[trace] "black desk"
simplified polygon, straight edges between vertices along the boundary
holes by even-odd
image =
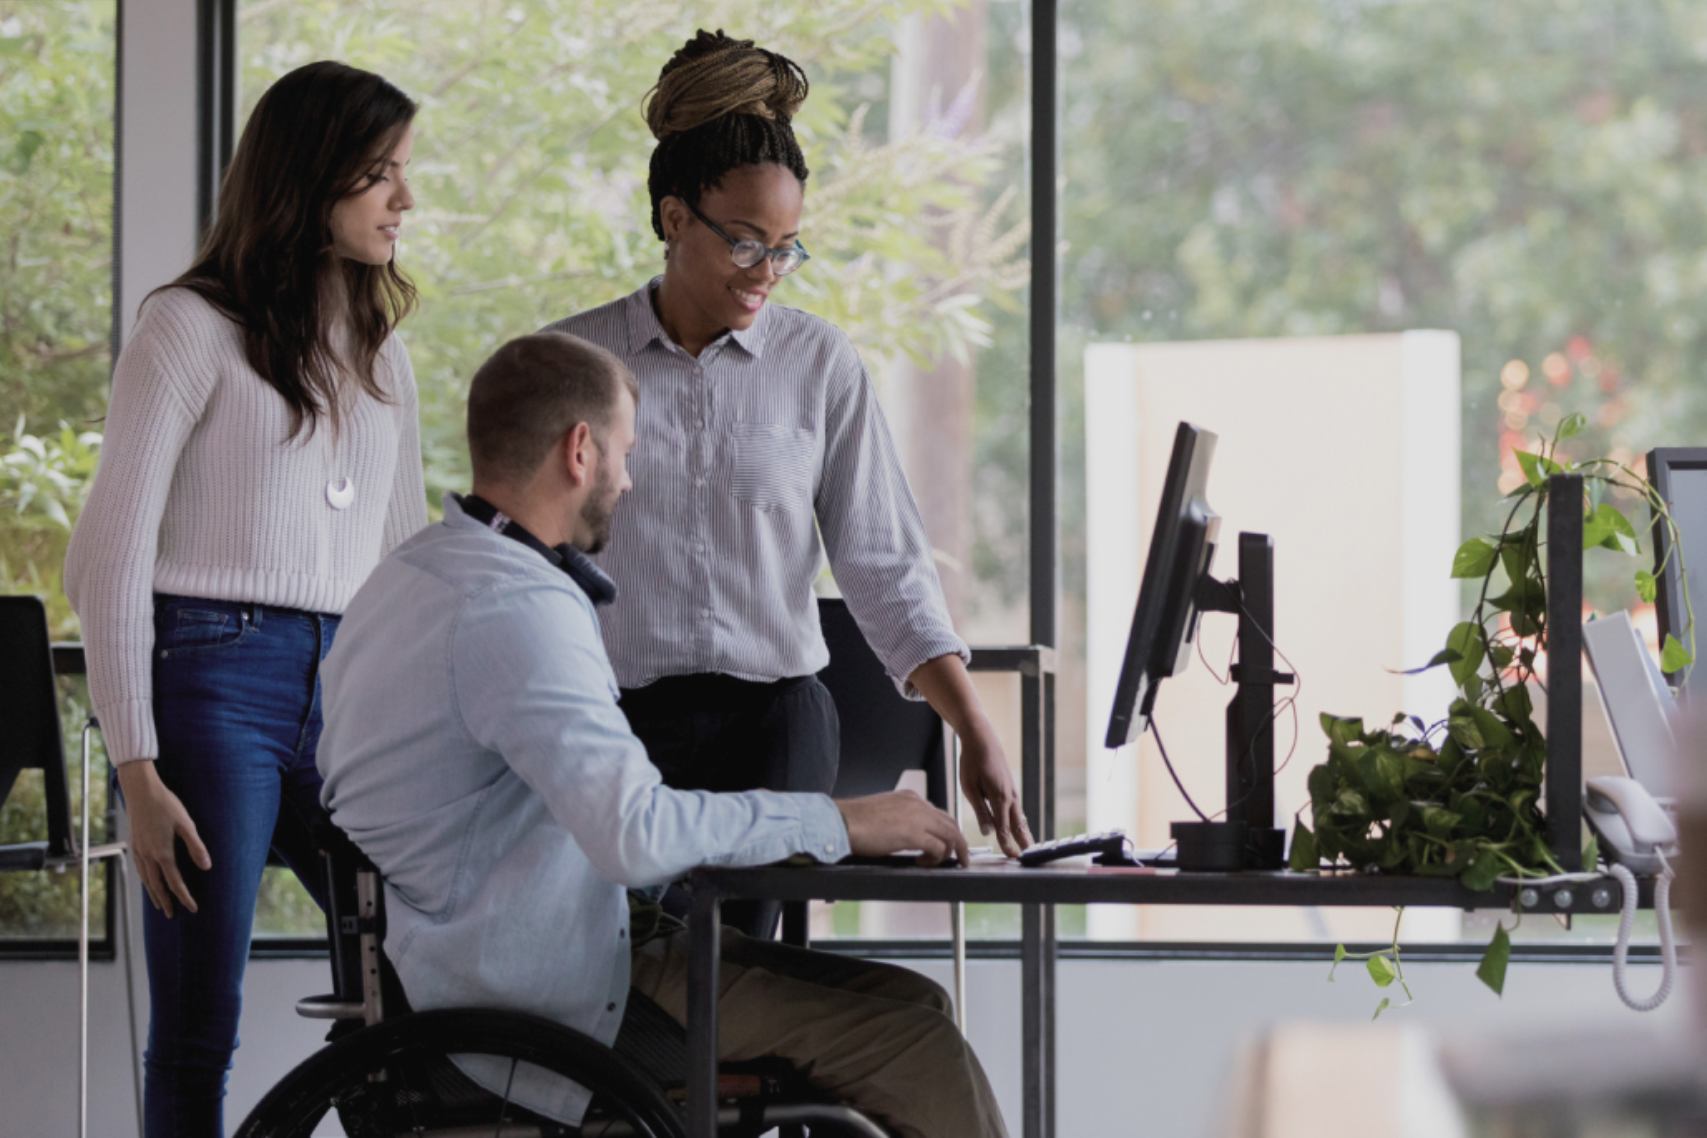
[[[1509,908],[1517,901],[1528,911],[1583,914],[1616,912],[1622,903],[1621,886],[1609,876],[1590,882],[1544,887],[1497,886],[1488,893],[1473,893],[1451,879],[1340,874],[1249,873],[1215,874],[1074,865],[1066,868],[1028,869],[997,863],[964,870],[835,866],[696,870],[693,877],[688,994],[689,1128],[690,1138],[715,1138],[717,936],[721,900],[731,897],[745,898],[1013,903],[1025,906],[1022,924],[1022,1075],[1024,1091],[1020,1133],[1026,1138],[1054,1138],[1054,904],[1153,904]],[[1651,906],[1651,882],[1642,882],[1640,901]]]

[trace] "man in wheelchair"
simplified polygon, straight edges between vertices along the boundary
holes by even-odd
[[[685,1017],[686,931],[655,904],[656,889],[701,864],[755,865],[803,855],[825,861],[918,848],[930,862],[969,854],[951,818],[907,791],[839,801],[817,794],[685,791],[665,787],[617,704],[618,687],[600,639],[596,606],[614,600],[617,588],[587,556],[607,541],[617,500],[628,487],[638,388],[617,357],[569,335],[542,332],[509,342],[481,367],[471,386],[467,418],[474,493],[446,498],[443,521],[409,539],[377,568],[350,604],[324,671],[324,731],[318,755],[331,816],[385,876],[388,956],[414,1009],[474,1006],[535,1012],[608,1044],[617,1039],[632,989],[681,1022]],[[989,1083],[937,985],[908,970],[749,939],[725,928],[719,993],[720,1059],[784,1058],[821,1091],[864,1112],[904,1138],[976,1138],[1006,1135]],[[535,1112],[578,1124],[589,1096],[577,1086],[465,1065],[467,1075]],[[644,478],[646,448],[705,445],[693,436],[639,439],[636,466]]]

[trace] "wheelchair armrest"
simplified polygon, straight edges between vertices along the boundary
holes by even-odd
[[[342,999],[335,993],[302,998],[296,1002],[295,1009],[298,1015],[308,1019],[350,1020],[363,1018],[364,1008],[361,1002]]]

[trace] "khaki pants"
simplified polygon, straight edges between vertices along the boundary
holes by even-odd
[[[752,939],[728,927],[722,929],[718,1009],[720,1060],[739,1061],[774,1055],[790,1061],[805,1077],[841,1101],[868,1114],[903,1138],[1007,1138],[991,1087],[973,1051],[950,1018],[950,999],[939,985],[907,969]],[[685,931],[663,933],[634,951],[632,986],[685,1024],[688,945]]]

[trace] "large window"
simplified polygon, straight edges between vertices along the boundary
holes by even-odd
[[[418,200],[398,256],[421,290],[421,306],[403,328],[421,388],[429,499],[468,483],[462,412],[468,381],[481,361],[503,340],[634,290],[662,268],[660,244],[650,230],[645,178],[652,141],[639,112],[664,60],[705,21],[788,54],[807,70],[813,90],[796,124],[811,169],[802,234],[814,259],[779,288],[778,299],[828,318],[849,333],[876,379],[921,505],[951,606],[964,633],[974,642],[1016,643],[1026,639],[1026,277],[1026,5],[1018,0],[843,0],[733,3],[708,16],[666,7],[640,10],[625,0],[361,0],[288,3],[238,4],[239,125],[267,85],[295,65],[331,57],[380,72],[421,102],[411,178]],[[818,914],[818,932],[890,936],[945,933],[946,917],[932,911],[921,926],[905,907],[843,905]],[[263,929],[312,932],[318,918],[286,874],[268,880]],[[1017,683],[986,684],[986,696],[1019,761]]]
[[[111,357],[116,0],[61,0],[49,3],[0,0],[0,284],[0,593],[36,593],[47,602],[56,637],[75,638],[76,625],[59,583],[70,528],[95,465]],[[0,874],[0,941],[74,936],[78,901],[75,875]],[[21,777],[0,813],[0,842],[38,840],[46,835],[40,774]],[[85,705],[81,679],[65,681],[65,737],[75,744]],[[105,811],[104,781],[98,783],[91,806],[96,819]],[[94,882],[95,905],[103,904],[104,874]]]
[[[1148,495],[1111,507],[1095,453],[1121,431],[1147,468],[1174,425],[1133,416],[1109,427],[1106,411],[1191,414],[1224,434],[1211,489],[1228,539],[1242,528],[1276,533],[1281,574],[1277,639],[1303,675],[1296,754],[1278,786],[1284,820],[1306,800],[1303,777],[1326,753],[1316,714],[1324,710],[1384,722],[1400,709],[1434,718],[1445,703],[1383,672],[1423,664],[1470,602],[1440,589],[1459,538],[1499,530],[1500,497],[1520,478],[1514,453],[1575,411],[1592,423],[1577,450],[1636,462],[1650,446],[1700,444],[1707,433],[1707,391],[1697,381],[1705,330],[1700,310],[1707,126],[1701,107],[1707,10],[1640,0],[1564,6],[1547,0],[1230,0],[1214,4],[1076,2],[1062,5],[1062,334],[1065,628],[1060,709],[1064,829],[1110,802],[1146,845],[1166,845],[1166,820],[1190,816],[1149,745],[1077,767],[1086,746],[1101,751],[1097,678],[1111,666],[1103,627],[1113,623],[1116,652],[1137,579],[1126,578],[1121,603],[1085,607],[1148,527],[1157,485],[1139,470],[1130,483]],[[1091,917],[1092,930],[1109,936],[1267,941],[1388,935],[1387,913],[1179,910]],[[1232,627],[1211,617],[1204,625],[1204,658],[1163,692],[1157,714],[1187,787],[1210,806],[1221,805],[1219,706]],[[1590,556],[1590,602],[1604,610],[1631,606],[1630,565]],[[1487,939],[1487,922],[1418,912],[1408,939]],[[1365,502],[1369,484],[1408,478],[1385,500]],[[1527,920],[1517,936],[1555,936],[1552,921]],[[1605,922],[1577,921],[1578,938],[1609,937]],[[1289,714],[1278,726],[1282,754],[1294,732]],[[1392,516],[1411,501],[1423,503],[1422,518]],[[1311,589],[1331,580],[1336,591],[1324,604]],[[1216,571],[1235,572],[1227,540]]]

